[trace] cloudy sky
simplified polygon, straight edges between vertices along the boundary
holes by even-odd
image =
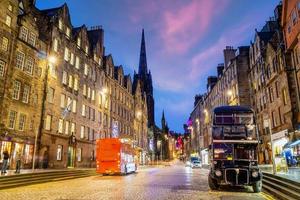
[[[273,15],[273,11],[279,0],[84,0],[37,0],[37,7],[43,9],[60,6],[66,1],[70,10],[72,23],[75,27],[84,24],[88,26],[102,25],[105,32],[105,38],[106,54],[112,54],[116,65],[122,64],[125,68],[125,72],[131,74],[138,69],[138,65],[141,35],[142,28],[145,28],[146,45],[148,64],[153,76],[155,101],[156,121],[159,127],[163,108],[170,128],[175,131],[182,132],[182,127],[193,108],[194,94],[206,92],[206,80],[207,76],[216,74],[216,65],[223,62],[223,49],[227,46],[234,46],[249,45],[250,41],[254,37],[255,28],[260,29],[268,18]]]

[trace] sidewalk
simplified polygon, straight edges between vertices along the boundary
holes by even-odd
[[[294,167],[290,167],[289,169],[288,167],[288,172],[278,172],[277,171],[276,176],[278,176],[292,180],[300,183],[300,168]],[[272,175],[273,171],[272,165],[259,165],[259,168],[263,171],[261,172],[271,173]]]
[[[7,173],[4,174],[0,176],[0,177],[7,176],[17,175],[22,174],[28,174],[41,173],[46,172],[59,171],[63,171],[80,170],[97,170],[94,168],[63,168],[61,169],[35,169],[34,171],[31,169],[21,169],[19,174],[16,174],[15,171],[16,170],[7,170]]]

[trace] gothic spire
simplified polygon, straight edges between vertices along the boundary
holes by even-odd
[[[144,29],[142,31],[142,35],[141,46],[140,53],[139,68],[139,75],[142,75],[147,74],[148,68],[147,70],[147,65],[146,50],[145,44]]]

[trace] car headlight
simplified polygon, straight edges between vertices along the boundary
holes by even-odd
[[[188,162],[187,160],[186,165],[190,165],[191,164],[189,160]]]
[[[216,170],[215,173],[216,176],[220,177],[222,174],[223,173],[219,170]]]
[[[257,176],[258,178],[259,173],[257,171],[253,171],[252,173],[252,177],[256,178]]]

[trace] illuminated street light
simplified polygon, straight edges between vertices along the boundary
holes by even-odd
[[[233,94],[232,90],[228,90],[227,93],[227,94],[230,98]]]
[[[55,64],[57,62],[57,58],[54,56],[49,56],[48,58],[48,62],[51,64]]]

